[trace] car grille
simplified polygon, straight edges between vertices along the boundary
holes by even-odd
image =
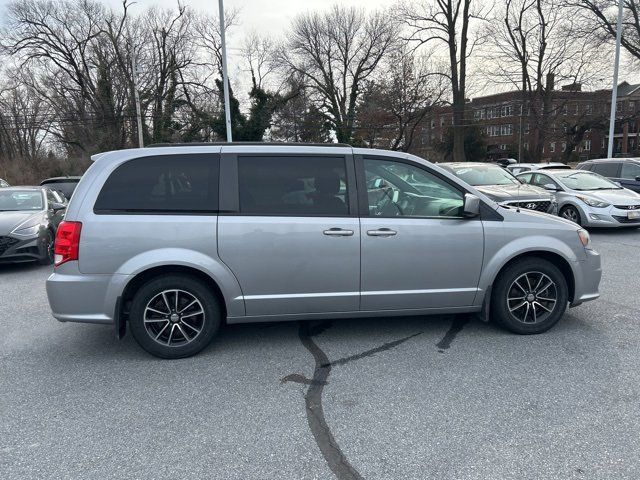
[[[617,220],[618,222],[628,224],[640,224],[640,219],[629,219],[625,216],[621,216],[613,215],[613,218]]]
[[[640,203],[636,205],[614,205],[615,208],[623,210],[635,210],[640,209]]]
[[[5,236],[1,236],[0,239],[0,255],[4,254],[6,250],[7,250],[17,243],[19,243],[19,240],[12,237]]]
[[[548,212],[551,206],[551,201],[522,201],[520,202],[511,202],[507,205],[511,206],[523,208],[543,212]]]

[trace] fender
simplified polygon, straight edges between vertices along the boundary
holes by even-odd
[[[245,316],[245,310],[241,288],[235,276],[221,260],[206,255],[197,251],[180,248],[160,248],[141,253],[129,259],[119,267],[115,274],[128,276],[127,283],[137,275],[152,268],[166,266],[179,266],[193,268],[210,277],[219,287],[223,295],[228,316]]]

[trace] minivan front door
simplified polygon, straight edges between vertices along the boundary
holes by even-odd
[[[381,310],[422,309],[469,306],[474,303],[483,261],[484,237],[482,221],[478,219],[467,219],[462,216],[465,192],[424,167],[398,159],[358,157],[359,181],[366,184],[366,196],[360,195],[360,202],[366,204],[368,208],[361,219],[361,285],[361,309],[367,311]]]
[[[231,182],[237,186],[238,211],[220,215],[218,223],[218,245],[220,257],[236,276],[241,286],[247,316],[254,316],[359,311],[360,255],[360,230],[353,187],[355,179],[352,155],[239,155],[223,155],[221,171],[221,185],[233,175],[237,180]],[[226,168],[226,162],[233,162],[232,168]]]

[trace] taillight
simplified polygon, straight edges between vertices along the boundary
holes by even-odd
[[[68,261],[78,260],[80,234],[82,225],[80,222],[62,221],[59,225],[56,236],[54,249],[55,255],[55,265],[56,267]]]

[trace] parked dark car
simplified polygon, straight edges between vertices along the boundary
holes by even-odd
[[[66,211],[67,201],[57,192],[45,187],[7,187],[0,190],[0,263],[15,262],[37,261],[44,265],[52,264],[54,260],[54,242],[56,231]]]
[[[68,176],[64,177],[59,177],[49,178],[44,180],[39,184],[42,186],[46,186],[50,188],[63,194],[66,199],[70,199],[77,185],[81,178],[80,176]]]
[[[617,182],[623,187],[640,193],[640,158],[616,158],[614,159],[597,159],[591,160],[578,164],[577,169],[583,170],[587,170],[608,178],[613,181]]]

